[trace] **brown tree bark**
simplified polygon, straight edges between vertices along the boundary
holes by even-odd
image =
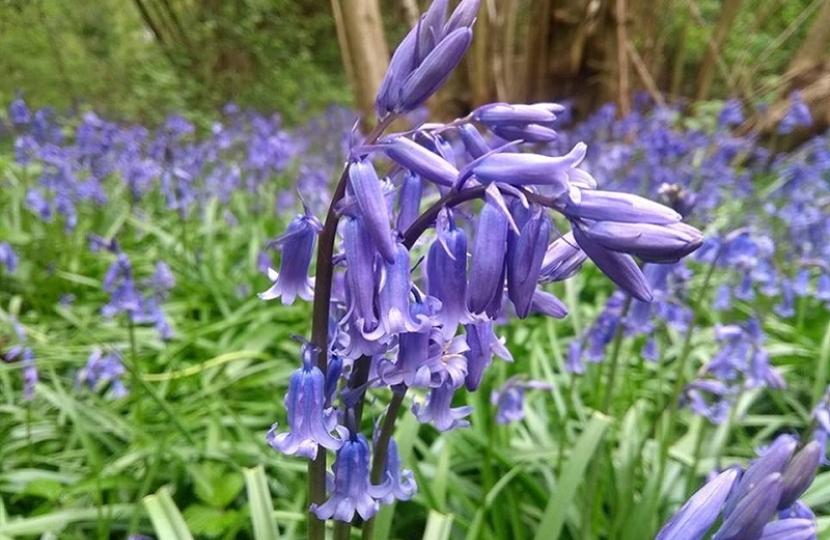
[[[385,38],[378,0],[331,0],[344,67],[351,84],[356,107],[360,110],[366,120],[371,123],[374,118],[374,102],[377,91],[386,71],[389,60],[389,51]]]
[[[789,64],[788,73],[797,74],[813,68],[822,62],[826,54],[827,49],[830,42],[830,0],[823,0],[819,12],[814,19],[806,37],[797,50]]]

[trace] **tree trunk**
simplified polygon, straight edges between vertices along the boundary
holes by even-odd
[[[344,67],[351,84],[355,104],[367,122],[372,123],[374,116],[374,102],[377,91],[386,71],[389,60],[389,52],[385,39],[378,0],[331,0]]]
[[[830,0],[823,0],[819,13],[815,18],[805,38],[789,63],[788,72],[795,75],[811,69],[823,61],[830,39]]]

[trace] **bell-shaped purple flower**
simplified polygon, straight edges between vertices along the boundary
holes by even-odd
[[[319,446],[332,450],[341,448],[348,433],[345,427],[337,425],[337,415],[334,409],[326,407],[326,384],[324,375],[314,363],[317,351],[311,344],[305,343],[302,348],[303,366],[291,375],[285,401],[290,432],[277,433],[277,424],[273,425],[266,438],[273,448],[287,455],[299,455],[312,459],[316,458]],[[333,431],[337,433],[339,437],[332,436]]]
[[[753,489],[740,498],[731,513],[724,512],[724,519],[721,526],[712,537],[712,540],[724,540],[755,539],[759,538],[764,527],[775,513],[777,505],[781,495],[782,486],[780,473],[771,473],[759,479]]]
[[[468,406],[453,408],[451,407],[453,395],[456,389],[452,380],[448,378],[442,385],[431,389],[424,404],[417,403],[413,404],[412,411],[421,423],[431,423],[440,431],[446,431],[461,427],[469,427],[469,422],[463,419],[472,412],[472,407]]]
[[[458,325],[467,323],[472,319],[467,307],[467,240],[465,231],[454,224],[451,219],[449,228],[430,246],[427,258],[427,275],[428,291],[430,295],[441,301],[441,307],[435,320],[443,327],[444,336],[449,337],[454,336]]]
[[[400,456],[398,450],[397,444],[394,438],[390,438],[387,451],[387,457],[384,463],[384,483],[382,487],[386,494],[379,497],[379,502],[383,504],[392,504],[395,500],[404,501],[410,500],[414,496],[417,491],[417,486],[412,471],[408,469],[402,469]]]
[[[723,504],[740,475],[740,471],[733,468],[725,471],[709,482],[694,494],[666,524],[659,532],[654,540],[700,540],[709,528],[713,525],[720,513]]]
[[[637,224],[644,223],[660,225],[666,225],[679,222],[681,218],[680,214],[668,207],[641,197],[627,193],[596,190],[579,190],[570,192],[571,196],[567,201],[562,209],[563,214],[572,219],[624,222]]]
[[[382,269],[381,286],[378,296],[378,301],[380,325],[375,331],[366,333],[367,339],[376,340],[385,335],[390,336],[404,332],[413,332],[421,330],[428,321],[426,317],[411,314],[410,305],[410,292],[412,285],[409,264],[410,264],[409,251],[399,242],[395,247],[395,254],[393,262],[384,262]]]
[[[508,218],[493,204],[486,202],[480,213],[473,243],[471,267],[468,291],[468,306],[471,312],[478,314],[484,312],[497,295],[502,295],[504,279],[506,242],[509,225]]]
[[[279,297],[284,305],[291,305],[297,296],[309,302],[313,297],[313,291],[312,282],[308,275],[309,268],[313,254],[315,239],[322,226],[314,216],[307,213],[303,215],[297,215],[290,223],[286,232],[274,241],[273,245],[280,247],[282,254],[279,273],[268,267],[268,277],[275,283],[267,290],[257,295],[262,299],[269,300]]]
[[[403,113],[413,110],[422,104],[443,84],[460,61],[469,46],[472,36],[471,29],[480,0],[463,0],[445,24],[447,0],[435,0],[430,8],[415,27],[409,32],[394,53],[376,98],[375,109],[379,118],[388,113]]]
[[[550,219],[545,211],[537,210],[523,226],[507,261],[506,271],[508,296],[514,305],[519,318],[525,318],[529,315],[547,246],[551,227]]]
[[[11,245],[7,242],[0,242],[0,265],[6,266],[6,271],[11,274],[15,272],[18,264],[18,258]]]
[[[360,213],[364,220],[366,228],[380,254],[390,263],[394,258],[394,244],[391,234],[389,212],[386,199],[382,189],[381,184],[374,167],[368,159],[363,159],[351,163],[349,170],[349,183],[352,193],[357,201]]]
[[[650,288],[641,271],[630,255],[609,250],[588,237],[576,224],[572,230],[575,240],[585,254],[592,259],[600,270],[622,289],[636,299],[646,302],[651,302],[653,298]]]
[[[458,177],[459,170],[442,156],[405,137],[395,137],[390,140],[381,143],[380,147],[390,159],[402,167],[433,183],[448,187],[452,186]]]
[[[527,153],[496,153],[485,157],[472,166],[472,172],[481,183],[498,182],[515,186],[525,186],[534,185],[547,186],[549,196],[557,197],[569,191],[568,173],[581,163],[585,156],[588,147],[583,143],[578,143],[566,156],[556,157]]]
[[[795,454],[785,467],[782,478],[782,494],[778,506],[779,511],[788,508],[807,490],[813,480],[824,454],[822,446],[818,441],[813,440],[808,443]]]
[[[474,159],[480,158],[491,151],[491,149],[482,136],[476,127],[469,124],[463,124],[457,128],[460,134],[465,148],[468,154]]]
[[[391,386],[403,384],[409,387],[426,387],[430,384],[432,375],[428,362],[430,355],[430,337],[432,333],[432,327],[427,326],[418,331],[401,333],[398,337],[398,354],[394,363],[384,359],[379,362],[377,367],[379,379],[385,384]],[[422,301],[417,301],[412,304],[411,310],[413,318],[427,318],[433,315],[436,303],[434,298],[428,297]]]
[[[666,225],[659,225],[647,223],[631,223],[611,221],[600,221],[582,225],[577,224],[586,237],[609,250],[632,254],[647,262],[674,262],[694,251],[702,245],[703,235],[696,229],[683,223],[677,223]]]
[[[482,380],[484,371],[491,362],[494,354],[512,363],[513,358],[501,339],[496,336],[493,329],[493,323],[490,319],[471,324],[464,325],[466,341],[468,349],[464,354],[467,360],[467,373],[465,379],[465,387],[472,392],[478,388]]]
[[[369,444],[363,434],[357,433],[350,436],[347,440],[343,441],[337,452],[335,461],[332,467],[333,471],[333,487],[329,499],[321,505],[311,504],[310,511],[323,521],[331,518],[344,522],[351,522],[356,512],[364,521],[371,518],[379,511],[379,502],[375,499],[384,493],[380,487],[372,485],[370,479],[370,455]]]
[[[816,533],[816,526],[814,520],[801,518],[792,518],[790,519],[783,519],[771,522],[765,525],[758,540],[814,540],[817,538]]]
[[[349,307],[346,316],[351,317],[358,323],[362,330],[369,331],[377,328],[377,318],[374,305],[375,293],[375,266],[376,250],[369,234],[364,224],[363,218],[359,216],[346,216],[343,225],[343,245],[347,267],[346,274],[348,285]]]
[[[587,257],[577,244],[571,231],[558,238],[549,245],[545,254],[540,272],[540,280],[544,282],[559,281],[567,279],[575,274],[579,269]]]
[[[420,212],[420,207],[423,189],[423,183],[419,176],[411,172],[407,172],[404,176],[403,182],[398,197],[398,205],[397,230],[403,233],[412,225],[417,218]]]

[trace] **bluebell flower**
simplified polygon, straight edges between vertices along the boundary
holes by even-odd
[[[520,421],[525,417],[524,406],[524,398],[526,389],[547,390],[551,389],[551,385],[538,381],[522,381],[517,375],[507,380],[500,390],[492,392],[490,400],[492,404],[497,406],[496,418],[496,422],[500,424],[505,424]]]
[[[125,396],[128,392],[121,379],[125,373],[125,369],[118,352],[112,352],[104,355],[100,348],[95,348],[88,358],[85,366],[76,374],[76,385],[80,387],[85,386],[94,391],[108,390],[109,398],[118,399]]]
[[[351,162],[349,169],[349,182],[350,192],[356,200],[367,231],[381,255],[390,263],[394,258],[394,243],[391,232],[389,212],[386,199],[381,186],[381,182],[371,162],[367,159]]]
[[[389,113],[403,113],[411,111],[419,106],[443,84],[464,55],[472,38],[471,28],[479,5],[479,0],[462,0],[446,22],[447,0],[435,0],[416,26],[412,28],[395,51],[376,97],[375,109],[379,119]]]
[[[398,231],[405,232],[409,227],[415,221],[419,214],[423,188],[423,183],[418,175],[407,171],[404,177],[398,198],[398,214],[396,226]]]
[[[385,493],[377,498],[381,504],[392,504],[395,500],[404,501],[410,500],[414,496],[417,491],[417,485],[412,470],[402,468],[397,444],[393,436],[389,441],[383,474],[384,482],[381,487]]]
[[[467,361],[467,372],[465,378],[465,384],[468,391],[475,391],[479,386],[482,380],[484,372],[491,362],[494,354],[512,363],[513,358],[502,339],[495,335],[493,328],[493,323],[490,319],[464,325],[466,342],[469,349],[463,353]]]
[[[587,258],[584,252],[580,249],[573,236],[572,231],[560,236],[549,245],[545,254],[540,272],[540,281],[544,282],[565,280],[571,277],[578,271],[582,264]]]
[[[779,134],[789,134],[799,127],[809,127],[814,123],[809,108],[803,100],[800,91],[793,91],[790,96],[790,106],[785,115],[780,122],[777,130]]]
[[[504,214],[493,204],[486,202],[479,213],[478,222],[473,242],[472,255],[468,291],[468,307],[472,313],[479,314],[485,311],[496,295],[502,295],[505,273],[505,252],[509,223]]]
[[[467,308],[467,236],[463,229],[455,225],[454,219],[449,216],[447,229],[439,232],[438,239],[430,246],[427,258],[427,284],[429,294],[439,300],[441,304],[435,319],[438,324],[442,326],[444,334],[448,338],[455,335],[458,325],[470,322],[472,317]]]
[[[381,267],[381,287],[377,296],[379,324],[377,331],[366,333],[367,338],[374,340],[381,338],[383,335],[390,336],[404,332],[413,332],[421,330],[430,321],[427,317],[419,314],[413,315],[410,309],[410,292],[412,285],[409,265],[410,261],[409,251],[399,242],[395,247],[394,259],[392,263],[384,261]]]
[[[730,128],[743,123],[744,119],[741,100],[736,99],[731,99],[726,101],[718,115],[718,126],[723,127]]]
[[[371,331],[377,328],[377,317],[375,311],[375,260],[377,252],[361,216],[346,216],[343,225],[343,244],[345,257],[347,265],[346,276],[349,294],[349,303],[346,316],[353,317],[361,330]]]
[[[472,412],[472,407],[468,406],[453,408],[451,406],[454,393],[457,388],[449,378],[442,385],[431,389],[424,404],[414,403],[411,410],[421,423],[432,423],[438,431],[445,431],[469,426],[469,422],[463,419]]]
[[[381,486],[372,486],[370,479],[370,454],[368,442],[362,434],[358,433],[350,436],[339,445],[333,467],[333,477],[331,493],[329,499],[321,505],[312,504],[309,510],[322,520],[333,518],[338,521],[351,522],[356,512],[364,520],[370,519],[380,510],[377,498],[383,496],[385,489]]]
[[[656,536],[654,540],[700,540],[715,522],[720,514],[721,508],[740,476],[740,471],[734,468],[724,471],[697,491],[663,527]]]
[[[765,525],[758,540],[816,540],[816,525],[813,519],[791,518],[771,522]]]
[[[0,264],[6,267],[6,271],[11,274],[16,271],[18,263],[18,258],[11,245],[7,242],[0,242]]]
[[[383,141],[379,146],[392,161],[423,179],[439,185],[449,187],[453,185],[458,178],[459,172],[446,158],[405,137],[395,137],[391,139]]]
[[[760,537],[764,527],[775,514],[777,504],[781,496],[782,486],[780,473],[774,472],[759,478],[751,490],[746,493],[738,500],[731,512],[724,514],[724,519],[722,524],[712,537],[712,540],[725,540],[756,539]]]
[[[326,407],[325,384],[325,376],[314,363],[318,351],[311,344],[305,343],[302,348],[302,367],[291,375],[285,401],[288,418],[289,432],[277,433],[277,424],[273,425],[266,438],[269,444],[275,449],[287,455],[299,455],[312,459],[316,458],[319,446],[332,450],[337,450],[343,445],[348,433],[345,427],[337,425],[337,415],[334,409]],[[332,432],[336,432],[339,437],[333,437]]]
[[[268,268],[268,276],[274,283],[269,289],[257,295],[264,300],[268,300],[280,297],[284,305],[291,305],[297,296],[309,302],[313,297],[313,289],[311,280],[308,276],[316,235],[322,228],[320,222],[313,216],[307,213],[303,215],[297,215],[289,225],[286,232],[272,243],[279,246],[282,252],[279,272]]]
[[[9,117],[13,123],[19,126],[25,125],[29,123],[31,119],[31,112],[22,97],[19,96],[9,104]]]
[[[508,296],[515,306],[517,316],[522,319],[527,317],[530,312],[536,288],[538,282],[547,248],[551,227],[550,217],[543,211],[538,208],[522,227],[521,231],[517,238],[511,242],[515,247],[509,251],[506,263],[507,292]]]

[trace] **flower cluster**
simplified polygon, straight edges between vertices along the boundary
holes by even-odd
[[[691,497],[661,530],[655,540],[701,540],[718,518],[722,519],[720,526],[711,538],[715,540],[775,540],[779,539],[808,540],[816,538],[815,517],[809,507],[798,499],[812,482],[823,455],[821,445],[816,441],[810,441],[800,446],[797,439],[789,435],[780,435],[748,468],[732,467],[717,475]]]
[[[396,51],[376,102],[380,125],[359,144],[353,146],[324,224],[307,209],[292,220],[286,233],[275,242],[283,250],[278,271],[268,270],[274,285],[259,296],[291,304],[297,297],[315,300],[313,341],[303,346],[303,365],[291,377],[286,400],[288,431],[270,430],[268,440],[277,451],[316,459],[320,447],[337,452],[327,502],[314,502],[311,508],[318,518],[351,521],[355,513],[368,520],[378,511],[378,503],[411,496],[415,489],[409,473],[399,471],[390,429],[407,392],[414,390],[413,415],[442,431],[466,426],[471,406],[452,407],[455,395],[462,387],[475,392],[494,356],[513,360],[494,330],[495,323],[511,313],[522,319],[536,313],[562,318],[568,312],[561,301],[541,286],[570,278],[588,258],[627,294],[644,303],[655,297],[634,256],[655,266],[675,263],[702,245],[701,231],[681,222],[681,215],[671,208],[629,193],[599,189],[597,181],[581,167],[588,147],[579,141],[562,156],[523,151],[523,144],[556,141],[555,122],[565,108],[553,103],[523,104],[494,103],[477,108],[470,115],[447,124],[427,124],[409,132],[384,134],[392,120],[424,102],[447,78],[468,45],[479,1],[463,0],[449,16],[446,0],[436,0]],[[372,449],[360,428],[367,389],[389,388],[393,396],[383,422],[376,423]],[[516,383],[498,401],[505,420],[515,418],[524,384]],[[319,244],[314,286],[309,274],[315,242]],[[377,162],[386,159],[388,176],[379,176]]]
[[[117,241],[104,239],[95,235],[89,235],[90,250],[97,251],[104,249],[117,257],[108,270],[103,281],[103,289],[110,294],[110,301],[102,307],[101,312],[107,319],[124,312],[132,323],[141,324],[152,324],[158,332],[161,339],[168,340],[174,335],[160,304],[175,284],[175,279],[168,265],[158,260],[152,278],[144,282],[137,283],[133,275],[132,263],[126,253],[122,252]]]
[[[85,386],[94,391],[106,391],[109,398],[116,399],[127,396],[128,390],[121,379],[126,371],[119,353],[115,352],[104,354],[99,348],[95,348],[88,358],[85,366],[76,375],[76,384],[79,388]]]

